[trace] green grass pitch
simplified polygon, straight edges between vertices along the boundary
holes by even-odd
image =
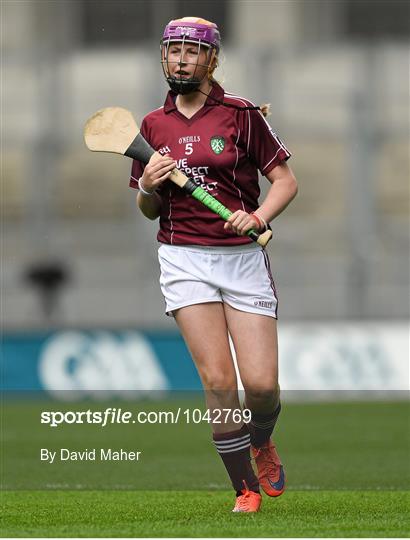
[[[234,497],[219,459],[210,443],[209,426],[205,424],[194,426],[178,425],[154,426],[133,430],[117,427],[108,433],[100,428],[79,430],[77,426],[66,426],[52,430],[48,427],[38,427],[39,410],[62,410],[62,405],[36,402],[5,403],[3,414],[2,482],[0,527],[2,537],[339,537],[408,537],[410,532],[409,519],[410,497],[409,490],[409,402],[344,402],[334,403],[285,403],[276,435],[277,445],[286,467],[289,488],[278,500],[264,496],[261,511],[255,515],[231,514]],[[46,439],[49,447],[115,446],[112,437],[124,447],[131,448],[136,445],[147,454],[140,465],[109,465],[105,470],[96,464],[77,464],[71,468],[40,464],[36,453]],[[169,402],[158,402],[148,407],[160,410],[172,407]],[[83,410],[89,406],[68,404],[63,408]],[[120,405],[126,409],[143,405]],[[100,410],[106,406],[92,404]]]

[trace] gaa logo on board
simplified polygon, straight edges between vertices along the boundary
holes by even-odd
[[[49,393],[61,399],[69,400],[86,397],[94,399],[103,399],[121,396],[135,397],[168,389],[168,381],[149,342],[140,333],[133,331],[117,333],[102,331],[91,332],[67,331],[57,333],[44,343],[39,360],[39,377],[42,384]]]

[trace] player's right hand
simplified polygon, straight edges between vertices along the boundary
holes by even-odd
[[[145,168],[141,179],[144,190],[151,192],[155,191],[170,175],[172,170],[176,167],[176,161],[171,157],[168,154],[163,156],[158,154],[153,154],[150,159]]]

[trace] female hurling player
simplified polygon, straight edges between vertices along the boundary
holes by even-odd
[[[167,315],[174,317],[193,358],[205,391],[207,406],[212,414],[213,440],[227,471],[236,494],[235,512],[257,512],[261,504],[260,487],[269,496],[276,497],[283,493],[285,485],[284,470],[271,438],[281,407],[278,379],[277,330],[277,297],[267,252],[245,234],[251,228],[263,232],[297,194],[296,180],[287,163],[290,152],[265,120],[261,110],[245,98],[226,92],[213,78],[220,49],[220,35],[216,24],[200,18],[184,17],[166,25],[161,43],[161,62],[166,80],[170,88],[163,106],[146,115],[141,125],[141,134],[161,155],[160,159],[153,159],[145,166],[137,160],[133,162],[130,186],[137,189],[137,205],[146,217],[153,220],[159,218],[159,260],[161,269],[160,286],[165,299]],[[167,179],[172,169],[177,167],[234,212],[227,223]],[[231,336],[245,393],[245,406],[253,413],[250,423],[237,423],[231,415],[225,423],[216,422],[218,409],[240,409],[237,378],[227,334]],[[259,204],[258,169],[272,184],[265,199]],[[257,468],[256,475],[251,462],[251,451]]]

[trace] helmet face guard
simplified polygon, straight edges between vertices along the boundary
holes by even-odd
[[[161,63],[166,80],[169,85],[171,90],[179,94],[187,94],[197,90],[206,74],[200,80],[197,76],[198,67],[206,67],[208,76],[213,72],[212,65],[214,59],[218,54],[220,46],[220,37],[218,29],[214,23],[193,22],[192,18],[180,19],[182,20],[171,21],[165,28],[163,37],[161,41]],[[169,49],[173,43],[177,43],[181,46],[179,61],[173,63],[183,66],[184,64],[195,65],[195,69],[193,74],[190,78],[176,77],[171,75],[169,58]],[[187,62],[184,57],[186,48],[191,44],[198,46],[198,50],[195,62]],[[199,64],[199,58],[202,46],[207,48],[207,58],[205,64]]]

